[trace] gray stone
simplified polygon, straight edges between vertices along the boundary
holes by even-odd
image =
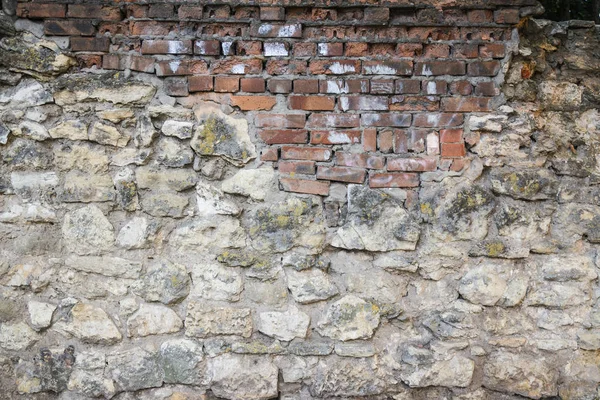
[[[496,133],[502,132],[503,126],[507,121],[508,117],[504,115],[489,114],[479,116],[475,115],[471,115],[468,120],[469,128],[472,131],[497,132]]]
[[[480,304],[488,306],[495,305],[502,297],[507,288],[507,282],[497,274],[493,266],[489,265],[482,265],[466,273],[460,281],[459,292],[463,298],[475,304]]]
[[[507,195],[516,199],[533,200],[543,200],[556,198],[558,191],[558,181],[554,175],[547,170],[537,170],[533,171],[521,170],[497,169],[490,174],[490,179],[494,193]]]
[[[191,188],[195,186],[197,182],[197,175],[193,170],[187,169],[159,169],[152,167],[141,167],[136,169],[135,173],[137,180],[137,184],[140,189],[166,190],[183,191]]]
[[[199,215],[204,216],[209,216],[217,214],[224,215],[238,215],[241,211],[241,210],[234,201],[227,199],[225,195],[219,190],[207,183],[199,181],[196,187],[196,201]]]
[[[204,252],[208,249],[215,249],[238,248],[246,246],[246,235],[241,227],[238,219],[216,215],[211,217],[194,219],[181,225],[176,229],[172,233],[169,240],[172,246],[179,251],[198,252]]]
[[[8,148],[3,149],[2,158],[3,163],[17,169],[42,169],[49,168],[52,164],[52,154],[47,147],[45,147],[40,143],[18,138],[9,144]],[[2,182],[3,191],[6,191],[7,183]]]
[[[15,191],[25,197],[32,196],[34,193],[48,191],[57,187],[59,183],[59,176],[54,172],[15,172],[17,171],[11,173],[11,185]]]
[[[193,125],[195,125],[191,122],[172,120],[168,120],[163,123],[161,130],[164,135],[168,136],[172,136],[176,137],[180,139],[189,139],[192,137]]]
[[[134,217],[122,227],[117,236],[116,241],[118,246],[127,249],[137,249],[142,248],[146,245],[149,233],[149,227],[148,220],[144,217]]]
[[[111,224],[99,208],[93,205],[88,205],[66,214],[62,228],[63,239],[66,248],[70,251],[80,255],[97,254],[109,250],[112,246],[115,240],[113,228]]]
[[[371,337],[378,326],[380,321],[379,308],[375,305],[367,302],[353,295],[347,295],[330,305],[320,321],[317,329],[321,335],[335,339],[344,341],[358,339],[367,339]]]
[[[184,212],[189,203],[189,197],[186,195],[165,191],[152,191],[143,194],[141,202],[141,208],[150,215],[156,217],[161,217],[180,218],[184,217]]]
[[[312,383],[309,389],[313,396],[321,398],[339,397],[344,398],[373,396],[384,393],[388,386],[386,382],[386,378],[380,371],[378,367],[372,359],[353,359],[345,358],[330,357],[320,360],[313,375]]]
[[[15,87],[0,93],[0,104],[9,104],[9,108],[24,108],[46,104],[53,101],[52,95],[49,91],[45,89],[43,85],[35,80],[27,79],[28,80],[23,80]]]
[[[164,372],[160,365],[158,355],[137,347],[131,349],[107,355],[107,364],[106,368],[109,375],[116,383],[116,387],[122,391],[135,391],[143,389],[162,386],[164,377]]]
[[[15,324],[9,324],[3,323],[0,327],[0,347],[6,350],[13,351],[22,351],[27,349],[37,342],[41,337],[23,321]]]
[[[171,309],[165,306],[156,304],[141,304],[139,308],[127,321],[127,329],[129,337],[140,337],[152,335],[165,334],[177,332],[183,327],[182,321],[176,313]]]
[[[236,194],[249,197],[254,200],[265,200],[268,194],[277,190],[276,188],[275,171],[271,168],[259,168],[261,169],[240,170],[234,175],[222,182],[221,188],[225,193]]]
[[[116,189],[117,201],[121,208],[127,211],[135,211],[139,207],[137,187],[133,170],[126,168],[117,172],[113,179],[114,188]]]
[[[233,355],[225,354],[209,360],[207,367],[207,375],[211,381],[210,386],[213,393],[217,396],[232,400],[268,399],[277,397],[278,393],[278,368],[267,359],[262,357]]]
[[[148,164],[149,158],[152,154],[153,150],[145,148],[144,149],[128,148],[123,148],[112,154],[111,159],[111,165],[119,166],[121,167],[129,165],[143,165]]]
[[[77,303],[64,318],[54,323],[54,329],[60,332],[69,334],[86,343],[103,344],[112,344],[121,340],[122,336],[114,323],[104,310],[91,304],[81,303]]]
[[[54,147],[54,162],[58,169],[65,171],[79,170],[86,173],[95,174],[108,171],[109,159],[103,147],[86,144],[74,144],[70,143],[61,145]]]
[[[455,355],[448,360],[435,361],[431,355],[428,357],[425,349],[422,355],[414,355],[410,359],[403,355],[403,363],[401,367],[400,374],[402,381],[411,387],[425,387],[432,386],[455,387],[468,387],[472,380],[475,367],[475,363],[471,360],[463,356]]]
[[[323,341],[293,340],[287,348],[289,353],[299,356],[323,356],[328,355],[332,353],[334,349],[334,343],[327,341]]]
[[[52,128],[48,131],[50,135],[53,139],[58,139],[62,138],[72,140],[88,140],[88,125],[83,122],[79,120],[66,120],[59,123],[59,124]]]
[[[535,287],[528,294],[526,300],[526,304],[534,306],[559,307],[565,307],[581,305],[589,301],[590,295],[577,286],[555,283],[551,283]]]
[[[294,298],[298,303],[304,304],[311,303],[328,299],[339,293],[337,286],[333,283],[328,275],[324,272],[320,270],[314,269],[303,271],[297,271],[289,269],[286,270],[287,282],[288,287]]]
[[[143,277],[132,285],[132,290],[147,301],[168,304],[176,303],[184,298],[189,294],[190,286],[190,279],[186,269],[183,265],[178,264],[165,260],[157,261],[148,266],[147,270]]]
[[[375,356],[376,350],[373,344],[368,342],[360,342],[340,342],[335,344],[334,352],[339,356],[363,358],[364,357],[370,357]]]
[[[147,147],[151,146],[152,142],[157,135],[157,132],[149,116],[143,115],[138,118],[136,124],[134,136],[134,140],[136,147]]]
[[[591,281],[599,277],[591,257],[570,255],[570,256],[563,257],[553,256],[545,258],[542,262],[541,272],[544,279],[548,281],[556,281],[560,282],[575,281]]]
[[[562,111],[577,110],[581,104],[584,88],[572,83],[561,81],[552,81],[548,80],[540,83],[538,87],[538,99],[543,107],[548,110],[558,110]]]
[[[92,397],[99,397],[110,398],[114,396],[116,392],[114,382],[109,378],[104,376],[104,370],[106,366],[106,358],[104,353],[96,352],[91,352],[87,353],[78,353],[76,357],[76,361],[68,383],[68,390],[76,393]]]
[[[100,174],[96,175],[86,174],[76,171],[71,171],[66,174],[61,197],[64,202],[85,202],[83,203],[113,201],[116,194],[114,188],[113,181],[108,174]]]
[[[258,325],[258,330],[262,333],[266,335],[282,341],[290,341],[295,338],[305,338],[307,333],[310,322],[310,317],[306,314],[291,306],[286,312],[263,312],[259,314]]]
[[[586,350],[596,350],[600,349],[600,330],[582,330],[577,333],[578,344],[579,348]]]
[[[43,141],[50,138],[50,136],[48,132],[44,126],[38,123],[31,121],[22,121],[18,126],[12,133],[16,136],[24,136],[32,139],[38,141]]]
[[[194,158],[194,154],[192,150],[176,139],[170,138],[164,138],[158,142],[156,156],[159,163],[171,168],[179,168],[191,164]]]
[[[49,303],[36,301],[29,301],[27,304],[31,325],[34,329],[38,331],[46,328],[50,326],[52,322],[52,318],[53,314],[57,307],[54,305]]]
[[[228,301],[232,302],[239,301],[241,293],[244,287],[241,276],[233,270],[219,265],[213,262],[195,264],[192,268],[191,273],[193,285],[190,295],[216,301]]]
[[[175,383],[193,385],[199,385],[203,383],[203,378],[199,365],[203,359],[203,355],[202,344],[194,340],[188,339],[172,339],[162,343],[160,347],[160,363],[165,375],[164,380],[165,383]]]
[[[109,125],[98,122],[93,124],[88,137],[89,140],[94,141],[98,143],[118,147],[125,147],[129,141],[130,137],[121,133],[117,128]]]
[[[315,268],[326,270],[329,268],[331,262],[329,258],[322,256],[308,255],[296,253],[290,253],[284,255],[282,261],[282,266],[292,268],[297,271],[308,270],[306,269]]]
[[[204,302],[190,301],[188,305],[185,322],[186,332],[186,336],[198,337],[202,338],[215,335],[236,335],[245,337],[249,337],[252,333],[252,319],[251,310],[247,308],[239,308],[211,307],[204,304]]]

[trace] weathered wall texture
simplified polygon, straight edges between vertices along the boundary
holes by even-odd
[[[307,5],[304,1],[176,3],[5,3],[0,30],[0,226],[0,383],[2,399],[270,399],[399,399],[514,400],[525,398],[598,399],[600,379],[600,320],[598,274],[600,264],[600,32],[594,25],[576,21],[559,24],[527,18],[540,12],[534,1],[320,1]]]

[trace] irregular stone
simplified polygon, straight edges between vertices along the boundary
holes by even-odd
[[[46,328],[50,326],[52,322],[52,318],[53,314],[57,307],[52,304],[44,302],[33,301],[29,301],[27,305],[31,325],[34,329],[38,331]]]
[[[35,77],[39,79],[45,79],[65,73],[72,66],[77,64],[75,59],[64,54],[54,42],[46,40],[37,40],[34,42],[26,39],[22,36],[4,38],[3,45],[0,49],[0,56],[5,64],[3,65],[10,65],[11,70],[19,71]]]
[[[236,354],[278,354],[286,352],[277,339],[270,344],[266,344],[260,340],[256,340],[254,341],[236,342],[231,345],[231,351]]]
[[[23,361],[19,362],[15,371],[16,379],[19,393],[26,393],[49,392],[59,393],[67,389],[67,385],[75,362],[74,347],[70,345],[59,355],[55,357],[48,348],[41,348],[33,362]]]
[[[295,253],[291,253],[283,256],[282,262],[282,266],[292,268],[297,271],[306,270],[312,268],[317,268],[326,271],[329,267],[331,262],[329,258],[322,256],[308,255]]]
[[[199,371],[199,365],[203,358],[202,344],[194,340],[188,339],[172,339],[162,343],[160,347],[160,363],[165,375],[164,380],[165,383],[173,383],[193,385],[199,385],[203,383],[203,378]]]
[[[281,274],[277,273],[273,279],[260,280],[260,278],[252,279],[247,279],[245,283],[244,297],[254,303],[260,305],[278,307],[284,307],[288,302],[288,289]],[[246,275],[250,278],[253,276]]]
[[[212,180],[221,180],[225,170],[226,170],[227,162],[220,158],[204,159],[196,156],[194,169],[199,170],[207,179]],[[201,162],[201,165],[198,164]]]
[[[276,191],[275,171],[271,168],[259,168],[261,169],[239,170],[236,174],[222,182],[221,188],[225,193],[236,194],[249,197],[255,200],[263,200],[267,197],[268,193]]]
[[[320,270],[314,269],[303,271],[297,271],[286,269],[287,283],[288,287],[294,298],[298,303],[304,304],[311,303],[328,299],[339,293],[338,289],[327,274]]]
[[[263,312],[259,314],[258,329],[261,333],[279,340],[286,341],[290,341],[295,338],[305,338],[307,333],[310,322],[310,317],[306,314],[294,307],[290,307],[286,312]]]
[[[125,147],[129,141],[130,137],[121,133],[118,129],[112,126],[97,122],[93,124],[88,137],[89,140],[94,141],[101,144],[109,145],[117,147]]]
[[[75,364],[68,383],[68,390],[91,397],[99,397],[110,398],[114,396],[116,392],[114,382],[110,379],[104,376],[104,371],[106,364],[106,358],[104,353],[96,352],[82,353],[77,354]]]
[[[152,121],[148,115],[143,115],[138,118],[136,124],[134,136],[134,140],[136,147],[150,147],[154,139],[157,135],[157,132],[152,122]]]
[[[8,148],[2,151],[2,161],[3,163],[16,169],[25,169],[29,170],[34,169],[46,169],[50,167],[52,163],[52,153],[40,143],[18,138],[9,144]],[[6,183],[2,183],[2,191],[6,190]]]
[[[156,156],[159,163],[171,168],[180,168],[193,162],[194,154],[192,150],[187,146],[186,146],[176,139],[170,138],[163,138],[158,143]]]
[[[223,215],[237,215],[242,212],[236,203],[226,198],[223,193],[211,185],[200,180],[196,186],[196,201],[198,209],[198,215],[207,216],[218,214]]]
[[[287,349],[289,353],[299,356],[323,356],[328,355],[332,353],[334,349],[334,345],[332,342],[324,341],[315,341],[295,340],[290,343]]]
[[[88,125],[83,122],[79,120],[66,120],[61,122],[57,125],[48,131],[50,135],[53,139],[85,140],[89,139],[88,138]]]
[[[62,106],[72,105],[87,101],[108,102],[115,104],[123,104],[146,103],[152,98],[156,90],[153,86],[127,82],[115,77],[113,73],[107,74],[100,74],[90,79],[90,74],[81,73],[69,76],[72,89],[59,91],[54,94],[54,99],[57,105]]]
[[[158,169],[151,167],[142,167],[136,169],[135,173],[137,180],[138,187],[142,189],[151,189],[155,190],[160,189],[166,189],[178,191],[183,191],[195,186],[198,180],[197,175],[193,170],[185,169]]]
[[[339,356],[346,357],[355,357],[359,358],[370,357],[375,356],[376,350],[373,344],[368,342],[341,342],[335,344],[334,352]]]
[[[162,133],[167,136],[172,136],[176,137],[180,139],[189,139],[192,137],[193,125],[195,125],[191,122],[172,120],[168,120],[163,123],[161,130]]]
[[[216,248],[220,249],[227,248],[238,248],[246,246],[246,235],[241,227],[238,219],[216,215],[209,218],[199,218],[183,224],[178,228],[174,230],[170,237],[169,241],[174,247],[180,251],[203,252],[207,249]]]
[[[378,368],[374,361],[370,359],[355,359],[328,357],[319,361],[313,376],[312,383],[309,389],[311,394],[316,397],[323,398],[339,397],[343,398],[372,396],[384,393],[387,387],[385,376],[379,372]]]
[[[189,199],[188,196],[172,192],[160,191],[154,191],[149,193],[145,193],[142,197],[141,204],[141,208],[150,215],[156,217],[161,217],[180,218],[184,217],[184,212],[189,203]]]
[[[109,250],[112,246],[115,240],[113,229],[114,228],[99,208],[93,205],[88,205],[66,214],[62,228],[63,240],[68,250],[80,255],[97,254]]]
[[[141,304],[139,308],[127,321],[128,337],[141,337],[145,336],[178,332],[183,326],[183,322],[173,310],[163,305],[151,304]]]
[[[342,298],[331,305],[318,323],[318,330],[321,335],[344,341],[358,339],[367,339],[371,337],[378,326],[380,321],[379,308],[375,305],[367,302],[353,295],[347,295]]]
[[[470,115],[468,122],[470,131],[475,131],[494,132],[499,133],[503,130],[503,125],[508,121],[508,117],[504,115],[489,114],[480,116],[474,115]]]
[[[134,164],[137,165],[144,165],[148,162],[149,158],[152,153],[152,149],[144,149],[128,148],[124,148],[115,153],[112,154],[111,159],[111,165],[113,165],[121,167]]]
[[[99,174],[97,175],[85,174],[78,171],[69,171],[65,177],[65,181],[61,195],[62,201],[67,202],[85,202],[83,203],[113,201],[115,198],[115,192],[112,178],[107,174]]]
[[[18,172],[17,171],[10,173],[11,185],[17,193],[24,197],[30,197],[37,193],[51,190],[57,187],[59,183],[58,175],[54,172]]]
[[[24,322],[20,322],[15,324],[9,324],[3,323],[0,327],[0,347],[6,350],[13,351],[22,351],[27,349],[39,340],[41,337]]]
[[[7,278],[5,285],[13,287],[30,287],[34,289],[38,287],[40,277],[43,272],[43,268],[36,263],[25,263],[13,265],[7,274]]]
[[[567,307],[580,305],[589,301],[590,295],[577,286],[553,283],[537,286],[527,295],[526,304],[533,306],[560,307]]]
[[[0,123],[0,145],[5,145],[8,141],[8,137],[11,132],[7,126],[1,122]]]
[[[43,141],[50,138],[50,136],[48,132],[44,126],[38,123],[31,121],[22,121],[18,126],[12,133],[16,136],[24,136],[32,139],[38,141]]]
[[[199,337],[207,337],[215,335],[237,335],[249,338],[252,333],[252,321],[251,310],[247,308],[208,307],[204,302],[190,301],[188,305],[185,322],[186,332],[186,336]]]
[[[545,258],[542,262],[541,272],[544,279],[548,281],[556,281],[560,282],[573,281],[591,281],[597,278],[598,276],[596,269],[590,257],[569,255],[565,257],[553,256]]]
[[[407,257],[404,253],[400,252],[390,252],[377,255],[373,263],[375,267],[384,269],[389,272],[409,272],[413,273],[418,270],[419,264],[417,260],[411,257]]]
[[[96,114],[99,118],[104,119],[116,124],[121,122],[124,120],[129,119],[134,117],[134,114],[131,108],[116,108],[97,112]]]
[[[472,381],[475,364],[471,359],[458,355],[452,356],[449,360],[435,361],[432,355],[430,358],[424,349],[423,354],[413,354],[411,355],[403,354],[402,359],[403,363],[401,367],[400,374],[402,381],[411,387],[425,387],[432,386],[455,387],[468,387]]]
[[[195,131],[190,144],[193,150],[200,156],[220,156],[232,164],[240,166],[247,163],[256,157],[256,149],[248,134],[248,123],[246,119],[240,118],[234,118],[224,113],[216,107],[205,106],[203,107],[196,107],[194,111],[198,120],[202,123]]]
[[[584,88],[572,83],[561,81],[553,81],[547,80],[540,83],[538,87],[538,99],[543,107],[548,110],[557,110],[561,111],[576,110],[581,106]]]
[[[114,176],[113,183],[116,190],[117,198],[117,202],[121,207],[123,209],[127,211],[135,211],[139,206],[137,188],[135,177],[134,170],[127,168],[121,170]]]
[[[10,109],[17,108],[15,109],[37,106],[53,102],[52,94],[39,82],[35,80],[28,79],[26,80],[22,80],[16,87],[3,91],[0,95],[0,104],[7,104]]]
[[[112,344],[121,340],[123,337],[111,319],[103,309],[84,303],[77,303],[64,318],[58,321],[54,325],[54,329],[60,332],[69,334],[86,343],[103,344]]]
[[[491,265],[482,265],[466,273],[460,281],[459,292],[463,298],[473,303],[489,306],[495,305],[502,297],[507,288],[507,283],[503,278],[499,276]]]
[[[544,358],[538,355],[534,356],[530,356],[525,354],[512,354],[504,351],[500,351],[491,355],[486,362],[484,366],[483,386],[491,390],[508,393],[512,393],[523,396],[536,399],[558,395],[557,383],[558,379],[558,370]]]
[[[223,267],[216,263],[210,262],[193,265],[191,273],[193,285],[190,295],[199,297],[210,300],[221,301],[228,301],[232,302],[239,301],[241,292],[243,291],[243,283],[242,279],[238,273],[230,269]]]
[[[478,241],[469,251],[469,256],[474,257],[483,256],[493,258],[497,258],[514,259],[525,258],[529,256],[529,249],[528,244],[517,240],[503,239],[488,239],[490,240]]]
[[[314,374],[314,370],[319,360],[315,357],[280,356],[275,358],[275,362],[279,368],[284,382],[287,383],[300,383],[305,379],[310,379]]]
[[[109,159],[103,147],[86,144],[61,144],[54,148],[54,164],[61,170],[66,171],[79,170],[86,173],[95,174],[108,171]]]
[[[149,227],[148,220],[144,217],[134,217],[122,227],[117,236],[116,241],[118,246],[127,249],[137,249],[145,247],[149,233]]]
[[[0,222],[9,223],[18,223],[22,221],[40,223],[53,223],[57,221],[57,219],[55,211],[42,204],[36,203],[27,203],[23,205],[17,204],[11,204],[8,210],[0,213]]]
[[[504,169],[496,169],[490,175],[490,179],[494,193],[507,195],[516,199],[533,200],[538,200],[555,199],[558,193],[558,181],[554,175],[547,170],[542,169],[533,171],[520,170],[516,171]]]
[[[577,333],[577,340],[579,348],[586,350],[596,350],[600,349],[600,331],[596,330],[582,330]]]
[[[159,363],[159,358],[157,354],[151,353],[139,347],[134,347],[132,349],[110,354],[106,357],[107,364],[106,368],[109,376],[114,380],[119,391],[135,391],[143,389],[162,386],[165,375]]]
[[[184,298],[189,294],[190,286],[190,279],[186,269],[183,265],[173,263],[167,260],[163,260],[152,263],[148,268],[144,276],[132,285],[132,290],[147,301],[153,302],[157,301],[166,304],[176,303]]]
[[[277,397],[278,393],[278,368],[267,359],[261,357],[224,354],[216,357],[209,360],[207,367],[207,375],[211,381],[210,386],[212,391],[217,396],[232,400],[261,399],[267,399]]]

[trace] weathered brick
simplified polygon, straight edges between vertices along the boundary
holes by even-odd
[[[407,127],[411,125],[411,121],[412,117],[410,114],[392,113],[368,113],[366,114],[361,114],[361,123],[363,126],[384,127]]]
[[[126,7],[126,17],[129,18],[147,18],[148,16],[148,11],[149,7],[148,5],[134,4],[127,4]]]
[[[436,43],[432,44],[428,44],[424,46],[423,51],[423,57],[428,58],[448,58],[450,55],[450,46],[446,44]]]
[[[413,61],[364,61],[362,71],[363,74],[372,75],[404,75],[408,76],[412,75],[413,71]]]
[[[390,79],[374,79],[370,81],[370,94],[393,94],[395,90],[394,80]]]
[[[314,57],[316,54],[316,47],[317,47],[315,43],[305,42],[301,42],[303,43],[294,43],[293,48],[293,53],[294,57]]]
[[[443,143],[455,143],[462,142],[463,140],[463,130],[461,129],[442,129],[444,130],[440,130],[440,141]]]
[[[173,4],[165,3],[158,3],[156,4],[150,4],[148,15],[151,18],[160,18],[165,19],[174,17],[174,8]]]
[[[144,54],[192,54],[192,44],[191,40],[145,40],[142,42],[141,53]]]
[[[119,21],[123,18],[119,7],[104,6],[96,4],[87,4],[83,5],[71,4],[68,7],[67,17],[72,18],[83,18],[87,19],[91,18],[106,21]]]
[[[354,128],[360,126],[360,116],[357,114],[344,114],[322,113],[312,113],[308,120],[307,127],[316,128]]]
[[[266,148],[268,149],[263,149],[261,152],[261,161],[272,162],[277,161],[278,159],[278,149],[276,148]]]
[[[399,80],[396,80],[395,89],[396,93],[401,94],[419,94],[421,89],[421,81],[417,80],[410,80],[403,79]]]
[[[231,13],[231,7],[228,5],[210,5],[205,7],[204,14],[204,18],[226,19],[230,17]]]
[[[407,31],[408,37],[411,39],[418,40],[424,42],[432,40],[434,41],[447,40],[458,40],[460,37],[460,30],[455,27],[410,27]]]
[[[262,55],[262,42],[258,41],[238,41],[235,43],[236,47],[236,54],[240,56],[258,55]]]
[[[263,110],[271,110],[276,103],[276,98],[273,96],[231,96],[230,102],[232,106],[238,106],[242,111]]]
[[[316,172],[316,165],[314,161],[280,161],[277,166],[280,173],[293,175],[297,174],[310,175],[314,175]]]
[[[345,56],[350,57],[362,57],[366,55],[367,55],[368,49],[368,43],[360,42],[347,42],[345,48]]]
[[[468,22],[475,24],[488,23],[493,22],[493,12],[490,10],[471,10],[467,12]]]
[[[180,97],[189,95],[188,86],[188,82],[186,77],[169,77],[164,79],[164,86],[166,94],[172,96],[176,96]]]
[[[344,55],[343,43],[337,42],[332,43],[318,43],[318,48],[317,46],[319,56],[328,57],[340,57]]]
[[[432,96],[394,96],[390,98],[390,102],[389,109],[395,111],[435,111],[439,109],[440,101],[438,97]]]
[[[221,42],[217,40],[195,40],[194,43],[194,54],[200,55],[215,56],[220,55],[221,51]]]
[[[498,41],[507,40],[510,38],[511,30],[510,29],[496,28],[489,28],[473,27],[469,26],[467,27],[462,27],[460,36],[462,40],[475,41]]]
[[[385,160],[383,156],[360,153],[336,152],[336,165],[351,167],[365,168],[370,169],[383,169],[385,165]]]
[[[289,54],[289,47],[287,43],[283,42],[266,42],[263,44],[264,54],[265,57],[287,57]]]
[[[206,74],[208,71],[208,67],[206,62],[202,60],[174,60],[170,61],[160,61],[156,63],[156,72],[157,76],[168,76],[183,75]]]
[[[353,144],[360,143],[362,131],[358,130],[311,130],[310,144],[325,144],[329,145],[340,144]]]
[[[396,44],[392,43],[371,43],[369,46],[369,55],[370,55],[379,59],[384,58],[394,58],[396,55]]]
[[[381,23],[389,20],[390,16],[390,10],[386,7],[377,6],[375,7],[369,7],[365,8],[364,13],[364,22],[374,22]]]
[[[311,9],[311,16],[310,16],[313,21],[333,21],[337,20],[338,16],[338,10],[331,8],[315,8],[317,7]]]
[[[188,78],[189,90],[191,92],[196,92],[213,91],[213,76],[204,76],[200,75],[198,76],[191,76]]]
[[[240,82],[240,78],[235,76],[232,77],[228,76],[218,76],[214,78],[214,91],[217,92],[230,92],[230,93],[239,91]]]
[[[475,89],[474,94],[478,96],[496,96],[500,94],[500,90],[499,89],[494,82],[478,82],[476,85]]]
[[[299,93],[308,94],[319,93],[319,81],[315,79],[301,79],[299,80],[294,80],[293,83],[294,92]]]
[[[332,111],[335,106],[335,98],[330,96],[298,96],[294,95],[289,97],[289,105],[290,109],[296,110],[319,111]]]
[[[89,20],[46,20],[44,23],[44,32],[46,35],[63,36],[91,36],[95,34],[96,30],[95,28]]]
[[[103,56],[102,63],[102,69],[117,70],[123,70],[127,68],[125,64],[121,62],[121,57],[117,54],[107,54]]]
[[[131,35],[138,36],[165,36],[169,34],[174,28],[175,24],[170,22],[150,21],[132,21],[130,24],[130,29]]]
[[[327,161],[331,159],[332,155],[332,150],[328,148],[312,147],[298,147],[284,146],[281,150],[281,158],[288,160],[304,160],[323,161]]]
[[[504,44],[500,43],[490,43],[479,46],[479,55],[484,58],[504,58],[506,53],[506,49]]]
[[[466,71],[466,67],[464,61],[427,61],[425,62],[417,62],[415,65],[415,74],[425,76],[453,75],[453,76],[464,75]]]
[[[363,130],[363,135],[362,140],[363,150],[367,152],[372,152],[377,151],[377,130],[374,128],[368,128]]]
[[[415,173],[373,173],[369,175],[369,186],[372,188],[406,188],[415,187],[419,186],[419,175]]]
[[[441,143],[441,153],[442,157],[454,158],[465,157],[466,153],[465,147],[463,143]]]
[[[302,38],[302,28],[301,24],[278,24],[262,23],[253,25],[251,29],[251,35],[256,37],[267,38]]]
[[[272,129],[266,130],[264,129],[259,132],[259,137],[266,143],[270,145],[277,144],[304,144],[308,142],[308,133],[306,130],[290,129],[280,129],[276,130]]]
[[[423,94],[428,95],[439,95],[446,94],[447,90],[447,81],[422,81],[422,90]]]
[[[453,47],[453,58],[458,59],[472,59],[478,57],[478,44],[458,44]]]
[[[212,73],[217,74],[227,74],[250,75],[260,74],[262,71],[262,61],[259,59],[247,59],[227,58],[220,60],[215,60],[211,61],[211,65]]]
[[[270,79],[267,84],[268,90],[272,93],[282,94],[286,94],[292,92],[292,80],[286,79]]]
[[[133,47],[138,51],[141,43],[139,39],[130,37],[129,23],[125,22],[118,22],[102,21],[98,23],[97,29],[97,33],[102,36],[106,36],[113,37],[114,42],[118,44],[126,42],[129,43],[125,46]]]
[[[273,75],[301,75],[305,74],[307,70],[307,66],[306,61],[282,60],[274,59],[276,60],[268,60],[266,64],[266,70],[268,74]]]
[[[241,87],[241,91],[245,92],[254,93],[260,93],[265,92],[265,80],[262,78],[242,78],[240,82]]]
[[[520,20],[519,13],[519,9],[501,9],[494,12],[494,21],[499,24],[517,24]]]
[[[418,172],[435,171],[437,168],[437,159],[433,157],[405,158],[395,157],[387,157],[387,167],[388,171]]]
[[[66,4],[34,3],[18,3],[16,13],[18,17],[23,18],[35,19],[56,18],[64,18],[66,15]]]
[[[181,5],[178,10],[178,15],[179,19],[183,20],[190,19],[202,19],[203,15],[203,7],[199,5],[193,6],[195,5]]]
[[[469,63],[468,68],[468,76],[482,76],[493,77],[497,75],[500,70],[501,66],[500,62],[496,60],[492,61],[481,61],[473,62]]]
[[[402,57],[410,57],[421,56],[423,49],[423,45],[419,43],[400,43],[396,45],[395,52],[397,56]]]
[[[472,85],[467,81],[452,81],[449,88],[451,94],[456,95],[468,96],[472,93],[473,89]]]
[[[328,79],[326,80],[321,80],[319,83],[319,88],[321,93],[343,94],[350,93],[369,93],[370,85],[369,80],[365,79]]]
[[[310,62],[309,66],[309,70],[311,74],[318,75],[322,74],[331,75],[342,75],[355,74],[360,73],[361,69],[361,60],[315,60]]]
[[[76,61],[79,68],[90,68],[94,67],[101,68],[102,66],[102,56],[95,54],[76,54]]]
[[[131,55],[129,61],[129,68],[134,71],[149,73],[154,73],[155,69],[154,59],[151,57],[146,57],[134,55]]]
[[[329,189],[330,183],[328,182],[307,180],[286,178],[280,178],[280,184],[284,191],[291,192],[327,196],[329,193]]]
[[[95,37],[91,38],[87,37],[73,37],[70,41],[72,51],[78,51],[101,52],[108,52],[110,45],[110,39],[106,37]]]
[[[379,133],[378,138],[378,149],[383,153],[389,153],[393,151],[394,143],[394,133],[391,129],[387,129]]]
[[[285,7],[260,7],[260,19],[266,21],[281,21],[285,20]]]
[[[462,97],[451,97],[442,99],[441,108],[443,111],[456,112],[479,112],[492,111],[492,102],[490,98]]]
[[[414,116],[413,121],[413,125],[417,127],[452,127],[459,126],[463,124],[464,118],[463,114],[441,113],[429,113],[425,114],[418,114]]]
[[[350,183],[360,183],[364,182],[366,176],[366,172],[364,169],[347,167],[340,167],[318,166],[317,173],[317,179],[335,181],[345,182]]]
[[[255,119],[255,124],[259,127],[282,128],[304,128],[306,119],[306,114],[258,114]]]
[[[340,106],[343,111],[353,110],[374,111],[385,111],[389,110],[388,98],[384,96],[342,96],[339,98]]]

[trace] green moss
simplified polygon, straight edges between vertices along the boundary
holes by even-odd
[[[503,243],[499,242],[491,242],[485,244],[486,252],[488,256],[493,257],[497,257],[504,253],[506,249],[505,245]]]

